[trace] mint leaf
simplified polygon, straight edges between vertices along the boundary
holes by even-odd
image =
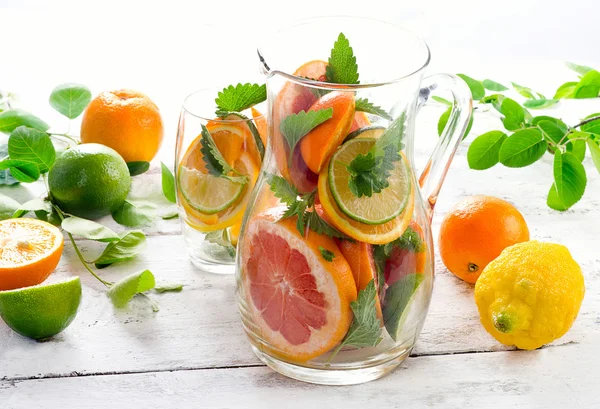
[[[471,144],[468,150],[467,157],[469,166],[471,169],[484,170],[492,167],[499,162],[499,153],[502,145],[507,138],[506,134],[501,131],[491,131],[477,137]]]
[[[155,218],[157,214],[157,206],[150,202],[142,200],[127,199],[120,208],[113,212],[112,215],[113,219],[119,224],[130,227],[137,227],[151,223]]]
[[[488,79],[484,79],[482,83],[483,87],[491,91],[494,91],[499,92],[508,90],[509,88],[497,82]]]
[[[306,227],[321,235],[324,235],[330,238],[349,239],[349,237],[344,234],[321,218],[316,211],[305,211],[303,217],[304,218]]]
[[[504,116],[502,121],[504,125],[507,130],[516,130],[522,128],[525,124],[525,112],[521,105],[515,101],[509,98],[503,98],[501,105],[501,112]]]
[[[235,257],[236,253],[235,248],[232,244],[229,237],[228,233],[226,229],[221,229],[223,230],[218,230],[206,233],[205,238],[208,242],[218,245],[222,247],[226,250],[230,257]]]
[[[74,216],[69,216],[62,221],[61,226],[64,230],[74,235],[78,235],[88,239],[103,242],[111,242],[120,240],[120,237],[113,231],[107,227],[96,222]]]
[[[12,109],[0,113],[0,132],[8,134],[12,133],[16,129],[21,126],[24,126],[42,131],[46,131],[49,129],[49,125],[37,117],[25,111],[18,109]]]
[[[92,95],[90,90],[86,86],[73,83],[67,83],[56,86],[50,95],[49,102],[52,108],[53,108],[63,115],[70,119],[75,119],[81,114],[92,100]]]
[[[163,163],[161,161],[162,184],[162,188],[163,194],[171,203],[176,203],[175,189],[175,185],[174,176],[170,169]]]
[[[234,169],[229,164],[225,159],[224,159],[206,126],[202,124],[201,139],[201,150],[206,167],[209,173],[216,177],[226,175]]]
[[[331,52],[326,69],[326,76],[327,82],[341,84],[359,84],[359,80],[358,67],[356,63],[356,58],[353,53],[353,50],[348,40],[343,33],[340,33]]]
[[[139,231],[130,231],[121,236],[117,241],[112,241],[107,245],[102,253],[94,262],[95,266],[98,268],[104,268],[112,264],[129,260],[141,253],[146,248],[146,238],[143,232]]]
[[[335,254],[331,251],[326,249],[322,246],[319,246],[318,249],[320,251],[322,258],[329,262],[332,262],[335,257]]]
[[[553,98],[556,99],[563,99],[574,98],[576,89],[578,84],[578,82],[568,82],[563,84],[557,89]]]
[[[218,108],[217,115],[221,117],[224,112],[241,112],[257,104],[264,102],[266,99],[266,85],[252,84],[248,83],[244,84],[238,83],[235,87],[231,85],[219,92],[215,102]]]
[[[524,106],[528,108],[535,109],[541,109],[549,107],[554,105],[560,102],[556,99],[529,99],[524,102],[523,105]]]
[[[346,335],[340,344],[333,353],[334,355],[345,346],[352,346],[357,348],[377,346],[381,340],[381,322],[377,316],[376,301],[377,303],[376,290],[374,280],[371,280],[365,288],[358,293],[358,298],[350,304],[354,317],[351,325]]]
[[[13,214],[19,209],[20,203],[13,199],[7,196],[0,194],[0,220],[4,220],[8,219],[13,218]]]
[[[55,161],[56,153],[53,145],[48,134],[42,131],[31,128],[20,126],[11,133],[8,142],[8,151],[11,159],[16,160],[21,160],[33,163],[38,166],[41,173],[46,173]]]
[[[17,159],[6,159],[0,163],[0,170],[5,171],[10,171],[10,176],[19,182],[28,183],[32,183],[38,180],[40,176],[40,170],[36,164],[28,161]]]
[[[393,118],[383,109],[379,106],[374,105],[365,98],[357,98],[355,101],[355,110],[377,115],[383,118],[391,121]]]
[[[298,201],[299,193],[295,187],[284,178],[280,176],[271,174],[267,174],[267,182],[270,186],[271,191],[274,193],[275,197],[279,198],[282,202],[288,205],[291,205]]]
[[[133,274],[123,279],[116,283],[108,290],[107,294],[116,308],[124,308],[135,295],[149,290],[155,287],[155,279],[153,274],[149,270],[145,270],[142,272]]]
[[[367,196],[371,197],[373,193],[379,193],[390,185],[388,180],[394,167],[394,163],[400,160],[401,157],[393,145],[388,145],[383,150],[383,155],[370,150],[365,154],[358,154],[347,167],[350,177],[348,181],[348,185],[353,194],[357,197]]]
[[[599,96],[600,90],[600,72],[593,70],[586,73],[581,79],[575,89],[574,94],[574,98],[578,99],[591,98],[595,98]]]
[[[153,289],[153,290],[158,293],[171,292],[180,292],[184,289],[182,284],[167,284],[165,285],[158,286]]]
[[[39,212],[49,214],[53,212],[53,208],[51,203],[47,200],[37,198],[28,201],[19,206],[18,210],[16,210],[12,217],[14,218],[18,218],[22,217],[31,211],[35,212],[38,217],[39,218],[45,221],[44,219],[39,217]]]
[[[431,98],[437,102],[448,106],[452,106],[453,104],[452,102],[444,98],[437,96],[432,96]]]
[[[290,114],[281,121],[280,126],[280,130],[287,142],[290,149],[290,164],[292,161],[292,156],[295,148],[300,139],[310,132],[314,128],[331,118],[333,114],[333,107],[316,111],[301,111],[296,114]]]
[[[593,68],[586,66],[580,65],[570,62],[565,62],[565,65],[570,69],[576,72],[582,76],[586,74],[590,71],[594,70]]]
[[[597,142],[589,138],[586,141],[588,145],[592,159],[593,162],[598,172],[600,173],[600,148]]]
[[[127,162],[127,166],[129,170],[130,176],[136,176],[144,173],[147,172],[150,166],[150,163],[145,161],[135,161],[133,162]]]
[[[562,153],[558,150],[554,156],[554,183],[550,190],[548,198],[548,206],[556,210],[563,211],[568,209],[580,200],[584,193],[587,182],[586,172],[584,167],[578,159],[571,153]]]
[[[386,328],[392,339],[397,340],[405,319],[405,312],[414,294],[424,279],[424,274],[414,273],[406,276],[392,284],[386,291],[385,304],[382,310],[384,323]]]
[[[517,131],[503,142],[499,152],[499,159],[502,164],[508,167],[516,168],[528,166],[540,159],[544,154],[549,144],[544,140],[540,129],[530,128]]]
[[[471,91],[473,100],[481,100],[485,95],[485,91],[484,86],[481,81],[476,80],[464,74],[456,74],[465,81]]]

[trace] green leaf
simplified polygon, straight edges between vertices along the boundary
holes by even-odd
[[[74,83],[66,83],[57,86],[52,92],[49,99],[49,102],[52,108],[53,108],[63,115],[70,119],[75,119],[84,111],[92,99],[92,95],[90,90],[86,86]]]
[[[208,172],[214,176],[226,178],[237,183],[244,184],[248,182],[248,178],[245,176],[236,177],[227,175],[231,172],[236,172],[235,171],[228,162],[224,159],[206,126],[202,124],[201,141],[201,152],[203,155],[203,159]]]
[[[220,116],[225,112],[241,112],[249,108],[266,100],[266,85],[252,84],[248,83],[244,84],[238,83],[235,87],[231,85],[223,89],[215,100],[215,102],[218,108],[217,115]]]
[[[549,141],[553,142],[556,144],[560,144],[568,129],[557,123],[552,121],[546,120],[540,120],[537,124],[538,127],[541,128],[544,138]]]
[[[233,246],[231,242],[226,228],[221,230],[218,230],[206,233],[205,238],[208,242],[218,245],[226,249],[230,257],[235,257],[236,253],[235,247]]]
[[[20,182],[27,183],[32,183],[38,180],[40,176],[40,170],[36,164],[28,161],[15,159],[8,159],[0,162],[0,169],[4,171],[10,171],[10,175],[16,180]]]
[[[103,225],[90,220],[85,219],[74,216],[71,216],[66,218],[62,221],[61,226],[64,230],[72,234],[81,236],[87,239],[103,242],[111,242],[120,240],[120,237],[114,231]]]
[[[165,285],[158,286],[153,289],[153,290],[158,293],[171,292],[180,292],[184,289],[182,284],[167,284]]]
[[[578,84],[578,82],[568,82],[563,84],[557,89],[553,98],[556,99],[563,99],[574,98],[576,89]]]
[[[484,86],[481,81],[478,81],[464,74],[456,74],[466,82],[468,86],[471,91],[473,100],[481,100],[485,95],[485,91]]]
[[[176,218],[179,216],[178,210],[177,206],[171,205],[173,206],[164,207],[159,209],[158,216],[162,218],[164,220],[168,220]]]
[[[501,131],[491,131],[477,137],[470,145],[467,155],[468,162],[471,169],[484,170],[492,167],[499,162],[499,153],[502,145],[507,138],[506,134]]]
[[[165,164],[161,162],[162,176],[162,190],[165,197],[172,203],[176,203],[175,186],[174,178],[173,174],[169,168]]]
[[[440,103],[448,106],[452,106],[453,104],[452,102],[448,100],[438,96],[432,96],[431,98],[436,101]]]
[[[353,53],[353,50],[348,40],[343,33],[340,33],[331,52],[326,69],[326,76],[327,82],[341,84],[359,84],[359,80],[358,67],[356,63],[356,58]]]
[[[14,213],[20,208],[20,203],[13,199],[0,193],[0,220],[3,220],[13,218]]]
[[[526,98],[531,99],[536,99],[536,97],[533,90],[527,87],[521,86],[513,82],[511,82],[511,83],[513,87],[518,93]],[[540,95],[539,93],[536,94]]]
[[[342,342],[335,351],[334,354],[345,346],[352,346],[357,348],[366,347],[374,347],[378,345],[381,340],[381,324],[377,314],[376,301],[377,303],[376,290],[374,280],[371,280],[367,286],[358,293],[358,298],[350,304],[354,317],[351,325],[345,337]]]
[[[41,173],[46,173],[55,161],[56,153],[53,145],[48,134],[44,132],[31,128],[20,126],[11,133],[8,142],[8,151],[11,159],[16,160],[21,160],[33,163],[38,166]]]
[[[583,131],[600,135],[600,119],[595,120],[582,125],[580,129]],[[594,114],[589,115],[583,119],[588,119],[596,117],[600,117],[600,113],[596,113]]]
[[[586,66],[580,65],[570,62],[565,62],[565,65],[570,69],[576,72],[582,76],[586,74],[590,71],[594,70],[593,68]]]
[[[146,243],[146,238],[143,232],[139,231],[130,231],[121,236],[119,240],[110,242],[105,248],[101,255],[93,262],[97,268],[104,268],[112,264],[129,260],[141,253],[145,249]]]
[[[439,117],[437,128],[438,134],[440,137],[450,117],[452,109],[452,107],[450,107]],[[472,114],[469,121],[466,131],[463,137],[463,140],[468,136],[471,130],[473,123],[474,119],[474,115]]]
[[[349,239],[345,234],[341,232],[321,218],[316,211],[305,211],[304,214],[306,227],[321,235],[324,235],[330,238]]]
[[[13,177],[9,169],[2,170],[0,167],[0,186],[5,185],[12,185],[20,183],[16,178]],[[0,144],[0,159],[6,158],[8,155],[8,148],[7,144]],[[4,162],[0,162],[0,165]]]
[[[155,218],[157,214],[157,206],[150,202],[141,200],[127,199],[120,208],[113,212],[112,215],[113,219],[119,224],[130,227],[137,227],[151,223]]]
[[[530,128],[517,131],[506,139],[500,148],[499,159],[502,164],[508,167],[516,168],[528,166],[540,159],[544,154],[549,144],[544,140],[540,129]]]
[[[595,98],[599,96],[600,90],[600,72],[593,70],[586,73],[581,79],[575,89],[574,94],[574,98],[578,99],[591,98]]]
[[[528,108],[535,109],[542,109],[547,108],[556,104],[559,102],[557,99],[529,99],[524,102],[523,105]]]
[[[557,151],[554,156],[554,183],[549,193],[547,204],[553,209],[561,211],[567,210],[581,199],[585,191],[587,180],[585,169],[581,162],[571,152],[564,153]]]
[[[484,79],[482,83],[483,87],[491,91],[494,91],[499,92],[508,90],[509,88],[497,82],[488,79]]]
[[[150,163],[145,161],[135,161],[133,162],[127,162],[127,166],[129,170],[130,176],[136,176],[144,173],[147,172],[150,167]]]
[[[589,148],[592,159],[593,162],[598,172],[600,173],[600,148],[597,142],[589,138],[586,141]]]
[[[46,131],[49,129],[49,125],[37,117],[25,111],[18,109],[13,109],[0,113],[0,132],[8,134],[12,133],[17,127],[24,126],[42,131]]]
[[[532,126],[536,126],[542,121],[549,121],[559,126],[563,129],[567,130],[568,126],[561,120],[560,119],[549,116],[548,116],[543,115],[532,118],[531,124]]]
[[[37,198],[28,201],[19,206],[19,207],[14,213],[12,217],[17,218],[23,217],[23,216],[32,211],[35,212],[42,212],[48,214],[53,212],[53,208],[51,203],[47,200]]]
[[[135,295],[149,290],[155,287],[155,279],[153,274],[149,270],[145,270],[140,273],[135,273],[123,279],[116,283],[109,289],[107,293],[112,302],[115,307],[120,308],[125,307]]]
[[[273,192],[275,197],[279,198],[282,202],[288,205],[292,205],[294,203],[298,200],[299,193],[295,187],[286,179],[280,176],[271,174],[266,174],[267,182],[270,186],[271,191]]]
[[[402,326],[405,319],[405,311],[409,304],[412,297],[424,279],[424,274],[414,273],[406,276],[392,284],[386,291],[385,304],[382,310],[384,323],[387,330],[391,337],[396,341],[399,331]]]
[[[281,121],[280,126],[280,130],[287,142],[290,149],[290,163],[295,148],[300,139],[310,132],[314,128],[331,118],[333,114],[333,108],[329,108],[316,111],[301,111],[296,114],[290,114]]]
[[[390,121],[394,119],[383,109],[379,106],[373,104],[365,98],[357,98],[355,101],[355,110],[377,115]]]
[[[525,112],[521,105],[515,101],[509,98],[503,98],[501,105],[501,112],[504,116],[502,121],[504,125],[507,130],[516,130],[521,128],[524,126],[525,116]]]
[[[335,257],[335,254],[331,251],[327,249],[326,250],[323,246],[319,246],[318,248],[323,258],[324,259],[329,262],[332,262]]]

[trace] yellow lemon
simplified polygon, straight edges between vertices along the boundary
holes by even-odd
[[[573,259],[568,249],[563,245],[530,241],[508,247],[484,269],[475,286],[475,300],[479,310],[481,323],[492,336],[505,345],[514,345],[521,349],[533,350],[562,336],[570,329],[578,314],[585,292],[584,280],[580,267]]]

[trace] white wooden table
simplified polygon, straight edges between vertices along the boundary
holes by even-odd
[[[457,201],[471,194],[489,194],[511,201],[522,211],[529,225],[532,238],[565,244],[584,271],[587,292],[579,316],[570,332],[552,344],[535,351],[514,351],[499,344],[481,327],[473,298],[473,287],[453,277],[436,256],[436,276],[432,303],[424,328],[412,354],[394,373],[378,381],[350,387],[321,387],[290,380],[269,370],[253,355],[241,327],[234,299],[234,277],[210,275],[194,268],[186,257],[178,221],[158,221],[145,229],[148,235],[148,249],[137,260],[102,270],[101,275],[110,281],[147,268],[154,272],[159,283],[184,283],[183,293],[155,295],[161,310],[154,314],[143,299],[135,299],[127,309],[115,310],[105,295],[103,286],[83,270],[68,242],[53,280],[78,275],[82,280],[84,295],[78,316],[68,329],[47,342],[38,343],[21,337],[0,322],[0,408],[182,408],[304,408],[308,407],[491,408],[600,408],[600,315],[600,211],[600,179],[588,157],[584,162],[589,174],[585,197],[569,211],[561,213],[550,210],[544,202],[552,180],[550,159],[544,159],[526,169],[497,168],[481,172],[468,169],[465,153],[472,136],[459,149],[439,199],[433,223],[435,237],[444,213]],[[95,92],[124,85],[142,90],[153,97],[163,112],[168,132],[159,158],[171,164],[177,114],[183,93],[202,86],[189,80],[193,68],[181,64],[182,73],[167,84],[151,77],[170,67],[167,63],[145,70],[118,71],[112,66],[88,68],[94,54],[87,48],[73,66],[49,67],[51,74],[39,77],[33,65],[1,67],[10,88],[21,95],[23,102],[51,123],[62,123],[44,104],[51,87],[61,81],[80,81],[89,84]],[[422,165],[435,141],[435,123],[442,108],[428,105],[418,120],[417,165]],[[495,69],[497,81],[545,85],[545,91],[557,85],[538,76],[539,68],[519,69],[507,64],[479,71],[482,77]],[[550,113],[572,123],[586,114],[600,111],[600,100],[564,102]],[[149,173],[135,179],[135,194],[160,196],[157,161]],[[500,125],[493,116],[477,115],[473,136]],[[34,195],[35,187],[0,188],[0,192],[24,201]],[[22,43],[40,44],[38,52],[44,54],[45,37],[29,36]],[[79,240],[84,252],[99,252],[98,244]],[[565,77],[569,74],[557,63],[544,67]],[[47,35],[54,39],[65,33],[63,26]],[[128,53],[124,44],[114,51],[123,59]],[[449,59],[446,70],[459,71]],[[19,56],[35,61],[22,49]],[[78,47],[87,40],[73,37]],[[103,43],[98,35],[93,44]],[[147,62],[144,52],[138,57]]]

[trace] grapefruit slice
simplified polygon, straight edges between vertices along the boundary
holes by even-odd
[[[386,284],[390,286],[410,274],[423,274],[425,269],[427,247],[424,240],[422,229],[415,221],[411,221],[407,229],[401,238],[393,243],[393,248],[386,262],[384,275]]]
[[[350,267],[333,240],[307,230],[305,237],[299,234],[294,217],[275,222],[273,216],[264,213],[250,221],[246,230],[240,255],[242,270],[242,280],[247,305],[253,321],[253,335],[263,340],[272,354],[293,362],[304,362],[319,356],[335,347],[345,336],[353,318],[350,303],[357,298],[356,288]],[[325,260],[318,247],[331,251],[334,255],[331,262]]]

